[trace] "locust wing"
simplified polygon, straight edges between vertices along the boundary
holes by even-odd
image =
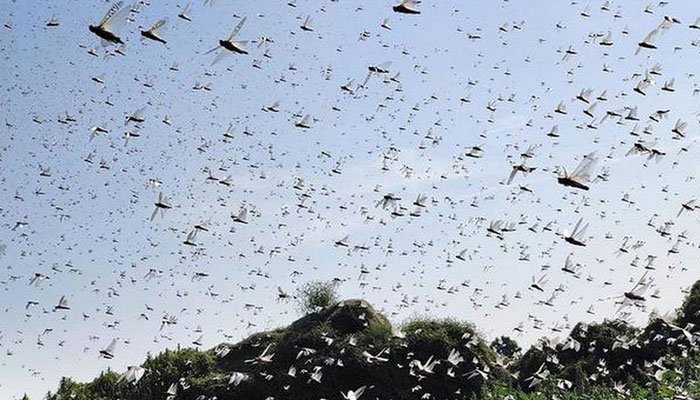
[[[234,29],[229,37],[228,36],[228,41],[232,41],[234,37],[238,34],[244,25],[247,19],[247,17],[244,17],[238,24]]]
[[[591,173],[595,168],[597,164],[598,160],[595,155],[595,151],[584,156],[584,158],[572,173],[570,178],[577,181],[581,183],[585,183],[590,182],[591,178]]]

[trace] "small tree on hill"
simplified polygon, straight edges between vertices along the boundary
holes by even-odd
[[[299,289],[297,299],[298,299],[300,311],[305,315],[320,311],[322,309],[333,305],[338,302],[338,298],[336,285],[332,282],[324,281],[313,281],[306,284]]]

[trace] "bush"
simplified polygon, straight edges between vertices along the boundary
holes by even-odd
[[[469,323],[450,318],[439,319],[427,317],[428,318],[414,318],[403,324],[402,331],[405,333],[408,343],[414,346],[425,350],[426,354],[446,354],[453,348],[460,348],[465,341],[476,334],[474,326]]]
[[[323,309],[336,304],[339,300],[337,293],[336,286],[333,282],[319,281],[314,281],[308,283],[299,289],[297,299],[298,299],[300,311],[305,315],[315,313]]]
[[[516,357],[520,355],[521,349],[517,342],[507,336],[502,336],[493,340],[491,344],[492,349],[502,356],[511,359]]]

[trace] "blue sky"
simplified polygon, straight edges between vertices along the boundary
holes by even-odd
[[[7,246],[0,264],[0,398],[15,398],[26,392],[37,397],[55,387],[63,374],[87,381],[107,367],[120,371],[167,347],[189,346],[202,330],[205,348],[288,323],[299,316],[294,303],[277,303],[277,286],[290,293],[309,280],[338,278],[341,297],[364,297],[398,323],[419,315],[447,316],[474,321],[487,338],[506,333],[527,344],[542,336],[564,336],[567,323],[615,317],[615,300],[644,273],[644,258],[657,255],[653,277],[662,297],[650,300],[646,310],[631,309],[630,321],[642,324],[652,310],[664,313],[678,307],[685,289],[697,279],[697,216],[688,212],[676,217],[681,204],[698,196],[694,186],[697,121],[697,31],[688,30],[698,11],[693,1],[674,1],[645,13],[643,4],[614,2],[609,13],[600,9],[603,2],[563,2],[507,1],[465,4],[457,1],[422,2],[420,16],[404,16],[391,12],[393,2],[301,1],[238,2],[218,0],[212,5],[192,4],[192,23],[177,18],[185,3],[164,1],[142,6],[122,30],[126,55],[112,55],[88,29],[110,8],[107,2],[12,2],[0,11],[1,30],[3,135],[1,140],[0,243]],[[606,111],[638,106],[640,132],[656,110],[671,110],[645,139],[668,153],[658,162],[625,155],[637,138],[629,134],[635,123],[608,119],[593,131],[576,96],[585,87],[609,97],[595,108],[599,122]],[[587,193],[557,185],[555,167],[574,168],[584,155],[594,150],[610,173],[609,182],[596,182]],[[236,38],[248,41],[249,55],[229,56],[213,66],[210,51],[245,16],[248,20]],[[387,193],[394,193],[411,212],[416,195],[426,193],[431,201],[420,217],[395,217],[375,204]],[[634,54],[638,44],[666,15],[683,20],[657,38],[658,49]],[[538,146],[530,163],[538,170],[505,186],[511,166],[530,145]],[[581,217],[590,224],[587,247],[571,247],[556,232],[571,229]],[[166,16],[168,45],[140,40],[139,30]],[[339,89],[352,78],[355,89],[367,76],[367,66],[390,62],[388,77],[372,76],[366,87],[352,96]],[[490,220],[527,221],[501,240],[485,235]],[[124,117],[145,106],[140,136],[124,142]],[[632,91],[642,75],[657,63],[664,68],[644,97]],[[195,224],[211,219],[211,230],[198,235],[196,249],[181,244]],[[148,222],[160,190],[175,206],[153,222]],[[626,236],[645,245],[622,256],[613,255]],[[560,271],[570,253],[583,271],[577,279]],[[647,222],[656,213],[655,226],[674,221],[671,238],[662,237]],[[687,137],[675,141],[670,131],[678,118],[688,122]],[[532,277],[546,275],[549,281],[543,294],[527,290]],[[114,338],[120,338],[114,359],[107,361],[96,356]],[[351,245],[368,245],[368,250],[349,252],[332,244],[347,234]],[[230,215],[246,205],[250,223],[233,225]],[[612,33],[614,45],[607,48],[592,42],[591,35]],[[207,181],[208,169],[219,179],[231,174],[232,187]],[[552,307],[541,305],[560,284],[565,288]],[[51,311],[64,294],[72,307],[67,313]],[[310,130],[293,126],[306,113],[315,119]],[[485,148],[480,160],[463,156],[474,144]],[[36,287],[27,284],[37,271],[51,277]],[[90,140],[90,127],[104,125],[110,132]],[[159,330],[165,315],[178,315],[178,324]],[[527,230],[539,220],[539,228],[553,220],[555,232]],[[675,78],[675,93],[661,91],[664,81]],[[230,123],[236,128],[232,141],[221,140]],[[463,249],[470,249],[471,261],[454,260]],[[313,33],[298,28],[311,15]],[[53,14],[61,21],[57,28],[44,25]],[[279,100],[278,114],[261,110]],[[162,188],[148,187],[149,178],[162,181]],[[553,113],[562,100],[569,114]],[[545,136],[557,124],[561,138]],[[680,254],[666,252],[680,239]],[[382,81],[400,71],[399,83]],[[303,190],[293,189],[298,177],[306,182]],[[511,305],[496,309],[504,294]],[[534,192],[516,194],[521,183]],[[76,122],[58,122],[67,112]],[[578,54],[563,59],[570,45]],[[198,271],[209,275],[202,280],[192,279]],[[275,40],[258,47],[262,36]],[[641,258],[638,268],[629,265],[636,256]],[[387,17],[392,30],[379,27]],[[542,321],[538,330],[528,314]],[[150,268],[162,272],[146,279]],[[512,331],[522,322],[526,333]],[[202,83],[211,91],[192,89]],[[40,165],[52,170],[41,176]]]

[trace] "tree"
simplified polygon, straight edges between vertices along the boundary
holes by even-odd
[[[324,308],[334,305],[339,301],[336,286],[333,282],[323,281],[311,281],[298,290],[298,296],[299,308],[303,314],[309,314],[317,312]]]
[[[499,354],[503,356],[509,358],[520,355],[521,349],[517,342],[507,336],[502,336],[492,340],[491,347]]]
[[[689,323],[697,324],[700,320],[700,281],[697,281],[691,288],[689,293],[686,297],[681,308],[678,311],[678,316],[676,320],[676,324],[682,327]]]

